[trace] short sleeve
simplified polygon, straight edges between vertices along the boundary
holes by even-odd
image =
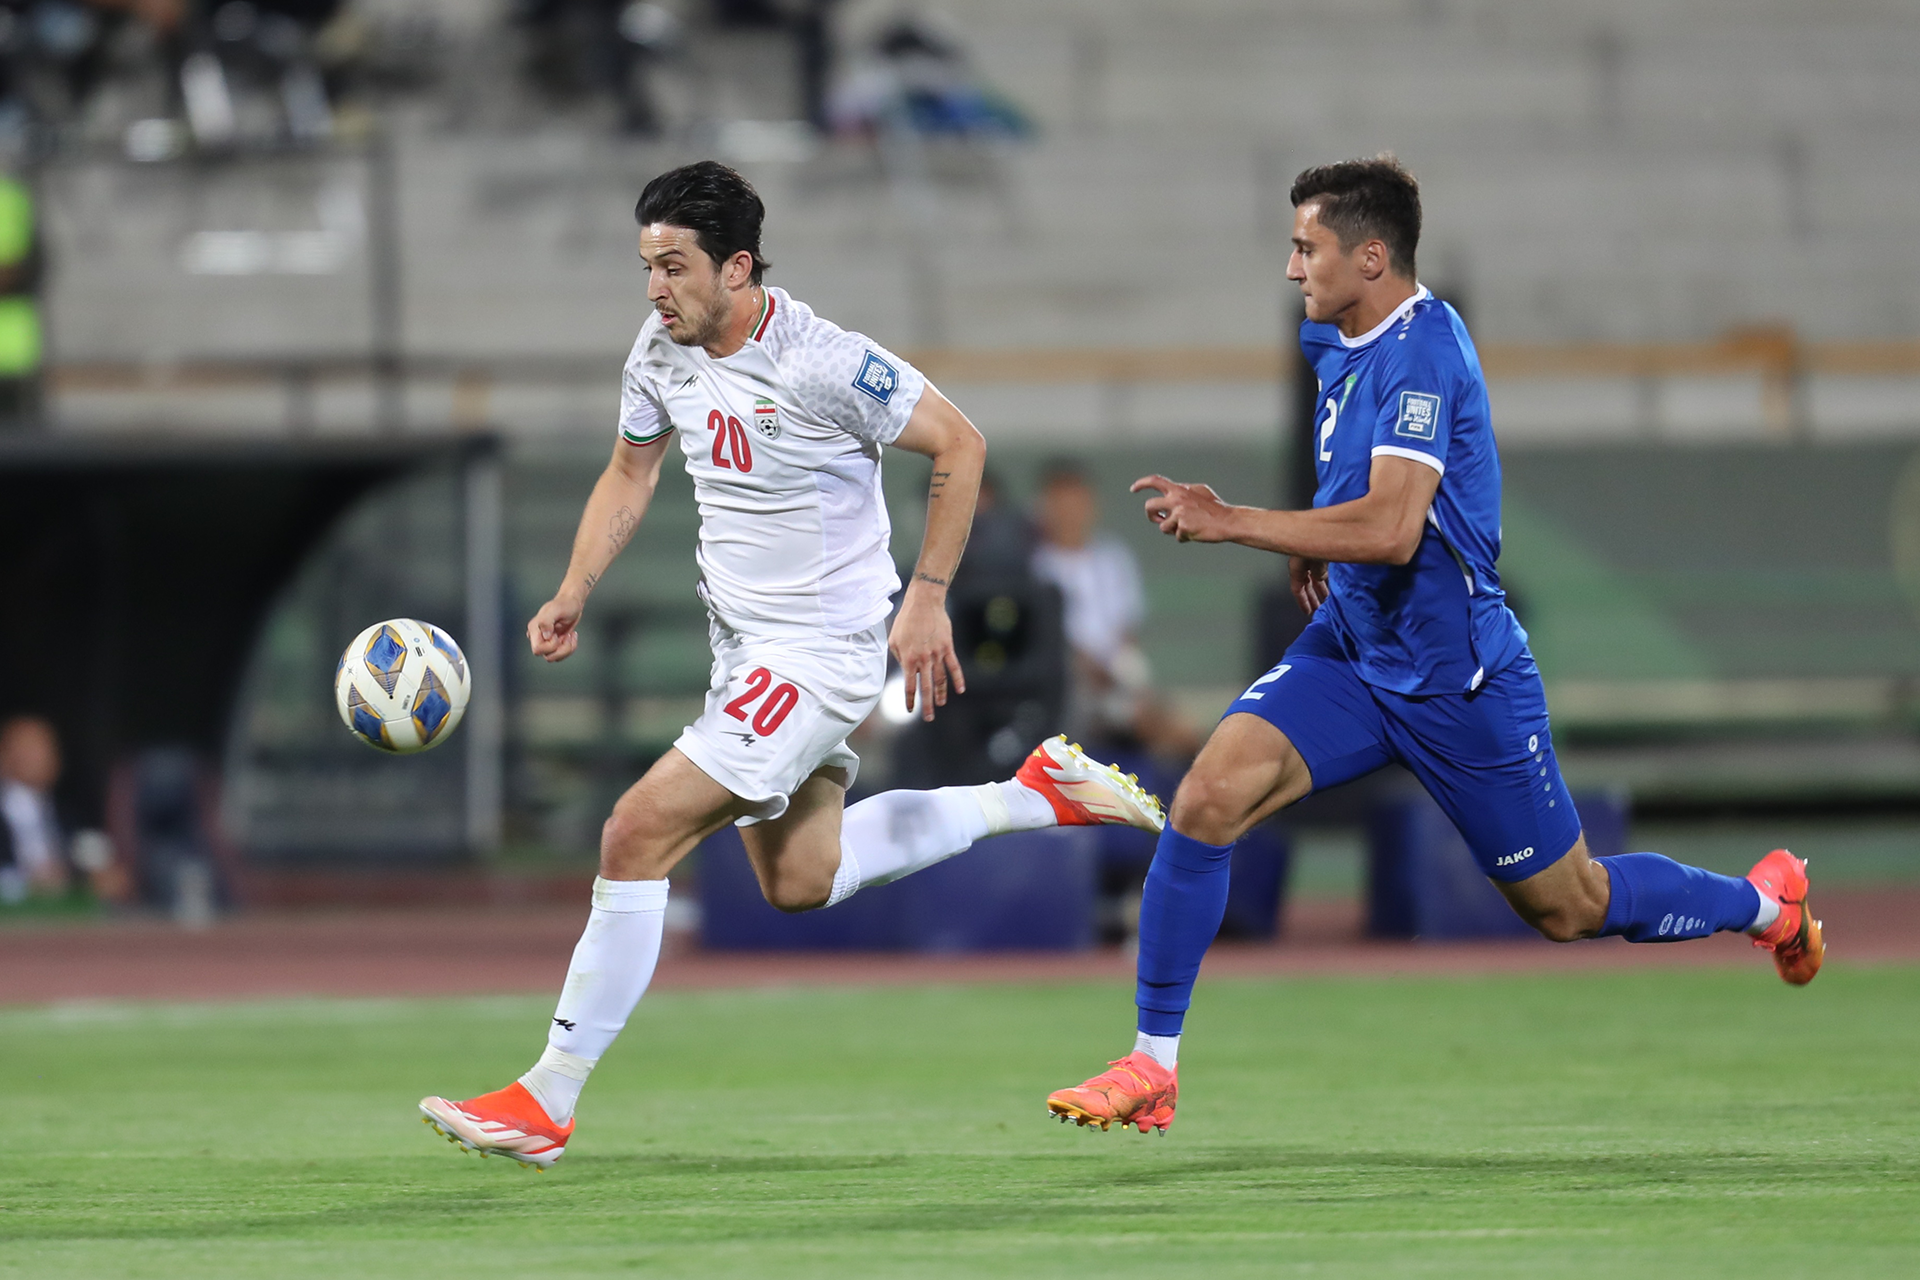
[[[620,438],[630,444],[643,445],[651,443],[670,433],[673,428],[660,402],[648,387],[640,371],[639,362],[636,358],[629,361],[623,376],[619,424]]]
[[[803,410],[837,426],[861,440],[878,445],[890,444],[900,435],[928,385],[923,375],[905,360],[859,334],[817,320],[782,358],[783,371]]]
[[[1453,419],[1458,410],[1451,395],[1457,380],[1449,376],[1442,362],[1426,357],[1416,348],[1404,351],[1387,367],[1380,390],[1379,415],[1373,430],[1372,456],[1397,456],[1420,462],[1444,475]]]

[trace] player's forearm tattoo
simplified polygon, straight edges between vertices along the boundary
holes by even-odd
[[[588,572],[584,578],[584,585],[588,590],[592,590],[600,579],[600,574],[592,572]]]
[[[949,586],[949,580],[922,572],[916,571],[914,575],[916,580],[925,582],[942,587]]]
[[[929,499],[937,498],[943,495],[946,484],[952,473],[948,471],[933,471],[929,488]]]
[[[628,507],[622,506],[609,520],[609,536],[611,551],[617,555],[629,541],[639,521],[639,516]]]

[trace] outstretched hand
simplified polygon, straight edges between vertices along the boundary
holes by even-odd
[[[1129,491],[1158,490],[1158,494],[1145,500],[1145,514],[1165,533],[1181,541],[1216,542],[1229,540],[1231,515],[1236,508],[1226,503],[1208,485],[1178,483],[1156,474],[1140,478],[1132,484]]]
[[[917,709],[924,721],[933,721],[936,707],[946,705],[950,686],[954,693],[965,693],[964,677],[954,645],[951,621],[940,599],[909,590],[890,632],[889,647],[905,677],[905,707],[910,714]]]
[[[584,607],[584,600],[572,598],[564,593],[545,603],[527,625],[527,633],[532,652],[550,663],[561,662],[576,650],[579,640],[577,626]]]

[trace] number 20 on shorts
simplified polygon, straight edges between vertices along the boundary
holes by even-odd
[[[752,714],[751,726],[756,733],[767,738],[777,731],[799,700],[798,690],[792,683],[782,682],[775,686],[773,674],[765,668],[756,668],[746,677],[746,691],[725,705],[725,712],[740,722],[749,722],[748,708],[756,701],[761,702],[758,710]]]

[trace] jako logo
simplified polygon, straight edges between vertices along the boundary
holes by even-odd
[[[1531,857],[1535,852],[1534,847],[1528,847],[1516,853],[1498,858],[1495,865],[1501,867],[1515,865]]]

